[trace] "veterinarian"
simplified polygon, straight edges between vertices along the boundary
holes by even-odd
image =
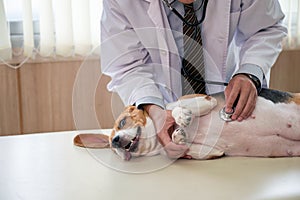
[[[173,144],[168,134],[174,125],[174,121],[169,111],[164,110],[165,103],[174,101],[183,94],[194,93],[213,93],[224,91],[226,99],[226,112],[234,112],[232,119],[240,121],[248,118],[254,109],[256,100],[261,87],[268,87],[271,67],[275,62],[281,50],[281,42],[286,33],[286,28],[281,24],[284,17],[278,0],[134,0],[104,0],[104,9],[101,21],[101,64],[103,73],[109,75],[112,79],[108,86],[109,90],[118,93],[125,105],[135,105],[146,110],[152,119],[156,127],[158,136],[166,151],[170,157],[180,157],[189,149],[185,145]],[[206,81],[212,81],[220,83],[228,83],[227,87],[211,84]],[[196,74],[189,69],[199,66],[203,68],[195,71],[206,71]],[[187,35],[197,42],[188,42],[183,35]],[[189,85],[192,89],[186,93],[184,84]],[[190,53],[192,57],[201,58],[199,62],[189,58]]]

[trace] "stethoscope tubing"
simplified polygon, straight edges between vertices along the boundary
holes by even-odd
[[[203,11],[202,16],[200,20],[201,21],[194,22],[196,23],[191,23],[187,22],[184,18],[177,10],[172,7],[172,4],[177,0],[175,0],[170,3],[169,4],[168,0],[162,0],[165,4],[176,16],[182,20],[182,22],[190,26],[191,26],[195,27],[195,30],[197,31],[196,27],[196,26],[200,25],[205,19],[207,6],[208,2],[208,0],[203,0],[203,1],[200,6],[200,9],[203,5]],[[196,81],[199,82],[201,82],[207,84],[224,86],[228,86],[228,83],[226,82],[222,82],[207,80],[200,79],[190,76],[188,72],[186,70],[184,66],[182,69],[184,74]],[[195,33],[195,35],[198,33],[196,32]]]
[[[168,0],[162,0],[169,9],[181,20],[186,24],[190,26],[197,26],[201,24],[205,19],[206,14],[206,10],[208,2],[208,0],[203,0],[203,1],[200,6],[200,9],[203,5],[203,11],[202,16],[200,20],[200,21],[193,23],[191,23],[185,20],[183,16],[175,9],[172,7],[172,3],[174,2],[176,1],[174,1],[170,3],[169,4]]]
[[[194,80],[195,81],[202,83],[203,83],[211,85],[217,85],[224,86],[228,86],[228,82],[221,82],[217,81],[205,80],[201,78],[197,78],[192,76],[188,73],[187,72],[185,68],[183,66],[182,71],[183,69],[183,74],[184,74],[188,77]]]

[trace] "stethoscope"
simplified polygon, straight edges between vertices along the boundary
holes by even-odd
[[[162,0],[165,4],[181,21],[187,25],[194,27],[195,27],[194,36],[195,38],[198,32],[197,27],[197,26],[201,24],[204,20],[205,19],[206,11],[208,0],[204,0],[202,1],[200,6],[195,11],[195,12],[199,10],[203,7],[202,18],[194,23],[191,23],[185,20],[183,16],[173,7],[172,8],[172,4],[176,2],[178,0],[173,0],[173,1],[169,3],[168,0]],[[213,81],[206,80],[202,78],[198,78],[194,76],[191,75],[183,65],[182,68],[182,72],[185,76],[190,78],[194,80],[195,81],[202,83],[216,85],[227,86],[228,84],[227,82],[223,82]],[[231,113],[226,113],[225,111],[225,107],[219,111],[219,117],[226,122],[228,122],[232,121],[231,116],[233,115],[234,111]],[[236,105],[238,101],[238,97],[235,102],[235,106]]]
[[[177,1],[179,0],[174,0],[170,2],[167,0],[162,0],[169,9],[184,23],[190,26],[191,26],[195,27],[199,25],[204,21],[206,14],[206,10],[208,2],[208,0],[203,0],[200,5],[195,11],[197,11],[203,8],[201,19],[194,23],[191,23],[185,20],[184,18],[172,5]],[[186,68],[182,66],[182,70],[184,74],[188,77],[189,77],[198,82],[203,82],[207,84],[219,85],[226,86],[229,84],[225,82],[212,81],[206,80],[201,79],[203,78],[198,78],[190,75]],[[195,31],[194,35],[197,35],[197,31]],[[197,30],[196,27],[195,30]]]
[[[198,32],[196,27],[201,24],[204,20],[205,19],[206,11],[208,0],[203,0],[200,5],[199,8],[195,9],[195,12],[199,10],[203,7],[203,10],[201,19],[194,23],[191,23],[185,20],[183,16],[173,7],[172,8],[172,4],[176,2],[178,0],[174,0],[169,3],[168,0],[162,0],[171,11],[184,23],[190,26],[195,27],[195,31],[194,36],[196,36]],[[216,85],[226,86],[229,84],[226,82],[222,82],[206,80],[202,78],[198,78],[194,76],[190,76],[192,75],[187,71],[185,67],[183,65],[182,70],[184,75],[185,73],[185,76],[189,77],[194,80],[202,83]],[[225,111],[225,107],[219,111],[219,117],[223,120],[227,122],[228,122],[232,121],[231,116],[233,115],[234,111],[230,113],[226,113]],[[234,104],[236,105],[238,101],[239,98],[237,98]]]
[[[206,13],[207,3],[208,5],[208,0],[204,0],[202,1],[200,6],[194,11],[197,11],[201,9],[203,6],[203,9],[202,16],[200,20],[194,23],[191,23],[185,20],[184,18],[185,17],[181,15],[172,5],[173,4],[177,1],[179,0],[174,0],[170,2],[167,0],[162,0],[169,9],[179,18],[180,18],[181,21],[190,26],[197,26],[199,25],[204,21]]]

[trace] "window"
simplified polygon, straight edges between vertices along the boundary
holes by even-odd
[[[3,10],[5,11],[5,20],[7,20],[8,24],[7,32],[9,32],[9,42],[3,45],[0,44],[0,48],[10,43],[10,45],[13,49],[13,54],[16,56],[21,53],[29,57],[33,57],[37,54],[44,56],[48,56],[59,55],[63,56],[84,55],[89,54],[92,50],[100,44],[100,18],[102,7],[102,0],[17,0],[3,0],[2,10],[0,4],[0,15]],[[1,36],[6,37],[4,32]],[[1,16],[0,18],[0,25],[1,23]]]
[[[287,26],[288,30],[288,36],[285,40],[283,44],[285,49],[292,49],[299,48],[300,46],[300,0],[279,0],[280,3],[283,11],[285,14],[284,24]]]
[[[11,55],[18,56],[23,54],[28,57],[33,57],[37,54],[44,56],[62,55],[61,56],[85,55],[100,44],[100,19],[102,8],[102,0],[0,0],[0,25],[1,29],[0,36],[0,60],[10,59]],[[300,47],[300,0],[279,0],[282,6],[282,9],[286,15],[284,21],[289,31],[288,36],[283,43],[285,49],[294,49]]]
[[[9,24],[9,32],[10,32],[12,48],[16,49],[17,48],[22,48],[23,46],[23,24],[22,19],[23,21],[23,15],[22,0],[4,0],[4,5],[6,13],[6,17]],[[36,5],[37,4],[33,4],[36,6],[32,7],[33,23],[34,43],[35,48],[38,48],[39,44],[39,24],[38,9]]]

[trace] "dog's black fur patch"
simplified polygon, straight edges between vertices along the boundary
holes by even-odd
[[[294,95],[288,92],[286,92],[270,89],[266,88],[262,88],[262,89],[258,95],[266,99],[271,101],[276,104],[277,103],[288,103],[294,96]],[[218,98],[225,99],[224,94],[224,92],[219,92],[221,93],[212,94],[213,97]],[[234,104],[235,105],[237,104],[238,98]]]
[[[271,89],[263,88],[259,94],[259,96],[260,96],[273,102],[274,103],[286,103],[291,99],[289,98],[293,98],[293,95],[291,93],[275,90]]]

